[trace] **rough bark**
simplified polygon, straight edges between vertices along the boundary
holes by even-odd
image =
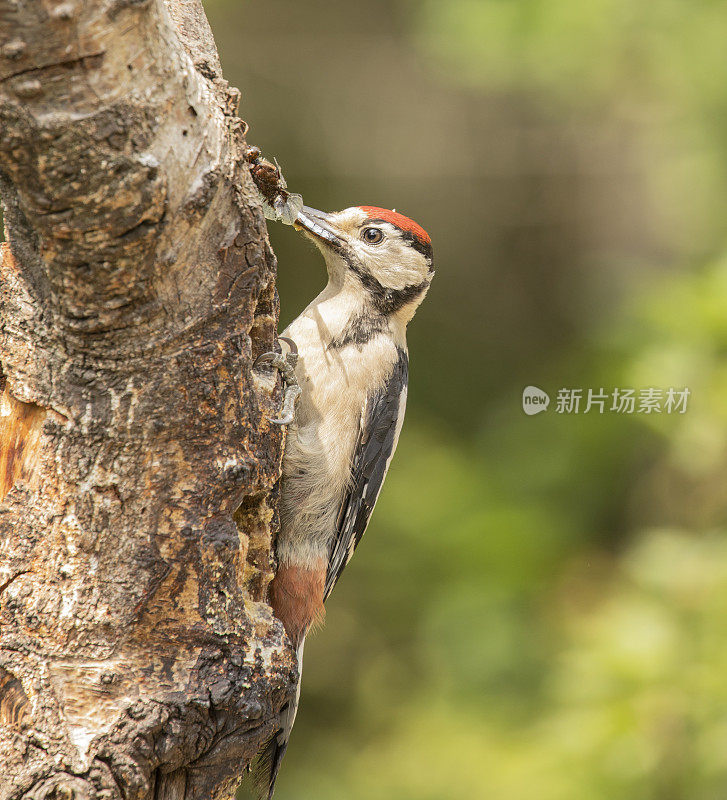
[[[229,798],[245,766],[272,730],[273,719],[292,687],[295,664],[264,598],[269,579],[275,486],[279,473],[281,433],[266,422],[281,400],[274,375],[264,380],[250,371],[253,358],[273,345],[277,321],[274,258],[242,153],[244,128],[235,115],[238,93],[222,79],[213,39],[197,0],[0,0],[0,188],[8,238],[0,258],[0,799]]]

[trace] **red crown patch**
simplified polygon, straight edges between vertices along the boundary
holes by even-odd
[[[377,207],[367,206],[358,207],[365,212],[370,219],[380,219],[393,225],[403,231],[410,233],[419,239],[424,243],[431,246],[431,239],[427,232],[419,225],[408,217],[394,211]]]

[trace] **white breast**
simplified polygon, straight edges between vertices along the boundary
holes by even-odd
[[[327,297],[325,291],[283,332],[297,344],[299,357],[296,373],[302,392],[296,411],[296,421],[289,427],[284,458],[281,506],[281,531],[278,542],[278,556],[283,562],[311,565],[322,557],[327,557],[329,545],[335,533],[338,510],[349,480],[352,455],[366,398],[384,383],[398,357],[397,346],[390,332],[379,333],[361,348],[353,343],[341,349],[327,349],[333,338],[341,335],[351,316],[354,299],[342,293]]]

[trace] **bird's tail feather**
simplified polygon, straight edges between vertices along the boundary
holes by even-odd
[[[300,697],[303,653],[305,638],[303,636],[296,650],[298,662],[298,682],[295,696],[280,712],[278,729],[262,750],[251,770],[253,782],[260,800],[272,800],[278,773],[287,748],[290,735],[296,716]]]

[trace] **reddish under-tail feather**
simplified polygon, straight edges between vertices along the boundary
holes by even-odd
[[[297,647],[304,637],[311,625],[324,615],[323,602],[327,563],[323,558],[313,568],[291,565],[281,564],[270,586],[270,602],[276,617],[281,620],[292,643]]]

